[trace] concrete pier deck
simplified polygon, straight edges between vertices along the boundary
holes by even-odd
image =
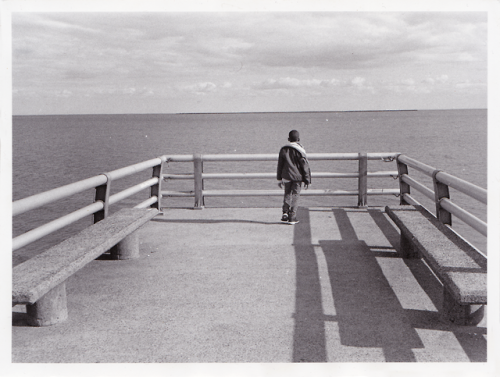
[[[421,260],[404,261],[399,255],[399,231],[379,207],[363,209],[342,207],[326,208],[299,208],[299,224],[293,226],[279,222],[281,211],[276,208],[231,209],[207,208],[202,210],[168,209],[141,229],[141,259],[123,261],[95,260],[70,278],[67,285],[69,319],[61,324],[40,328],[26,326],[23,305],[13,308],[12,363],[207,363],[374,362],[485,362],[487,358],[486,319],[477,327],[455,326],[441,320],[437,309],[441,306],[441,286]]]

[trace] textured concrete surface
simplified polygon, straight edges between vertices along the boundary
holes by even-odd
[[[456,300],[462,304],[481,303],[487,302],[487,260],[470,245],[448,228],[442,224],[424,209],[420,207],[406,206],[386,207],[386,211],[389,215],[402,230],[403,234],[413,242],[436,274],[448,287]]]
[[[44,328],[26,327],[24,306],[13,307],[12,358],[13,363],[164,363],[211,362],[222,363],[245,362],[486,362],[486,319],[477,327],[459,327],[440,321],[437,309],[442,303],[441,285],[421,260],[404,261],[398,256],[399,232],[381,208],[300,208],[298,215],[300,223],[294,226],[280,223],[280,209],[240,209],[168,210],[141,228],[141,257],[133,261],[95,260],[76,273],[67,283],[69,319],[64,323]]]
[[[78,234],[25,262],[16,266],[13,270],[13,303],[33,303],[50,290],[64,281],[87,264],[105,252],[128,235],[146,223],[159,212],[154,209],[144,209],[126,208],[88,228]]]

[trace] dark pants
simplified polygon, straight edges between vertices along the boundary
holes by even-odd
[[[302,182],[294,181],[284,183],[285,190],[284,195],[283,205],[282,209],[284,213],[288,213],[290,217],[295,217],[297,210],[298,206],[298,202],[302,186]]]

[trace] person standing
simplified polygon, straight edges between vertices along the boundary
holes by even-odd
[[[277,170],[277,174],[278,186],[284,190],[284,194],[282,210],[282,216],[281,221],[293,225],[298,223],[296,216],[301,189],[303,182],[306,190],[311,183],[311,173],[305,149],[299,142],[301,137],[296,129],[289,132],[288,143],[280,149]]]

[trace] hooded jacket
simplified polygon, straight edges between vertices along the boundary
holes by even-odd
[[[308,161],[304,149],[297,143],[292,143],[282,147],[279,153],[279,156],[277,170],[277,180],[286,179],[284,180],[303,182],[306,184],[311,184],[311,173]]]

